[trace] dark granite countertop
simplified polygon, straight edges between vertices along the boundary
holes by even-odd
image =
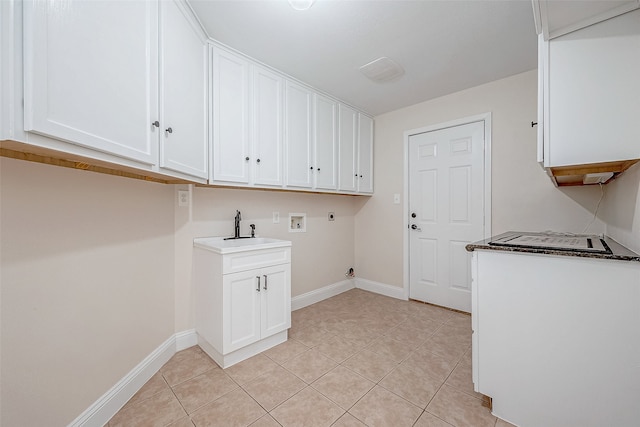
[[[630,250],[608,237],[604,237],[605,242],[611,250],[612,253],[578,252],[580,251],[540,248],[489,245],[492,240],[522,233],[523,232],[507,232],[494,237],[466,245],[466,250],[471,252],[477,249],[510,252],[539,254],[578,257],[600,259],[631,261],[640,262],[640,255]],[[526,232],[526,234],[530,234],[545,235],[545,233],[534,233]]]

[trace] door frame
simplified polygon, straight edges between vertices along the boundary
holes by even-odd
[[[404,132],[404,192],[403,215],[403,295],[405,300],[409,300],[409,288],[410,284],[409,267],[410,249],[409,216],[409,140],[411,136],[427,132],[436,131],[480,121],[484,121],[484,189],[483,193],[484,199],[484,239],[491,238],[491,232],[491,112],[481,114],[462,118],[414,129],[408,130]]]

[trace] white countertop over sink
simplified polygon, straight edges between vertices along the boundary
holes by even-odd
[[[225,254],[248,251],[285,247],[291,247],[291,241],[261,237],[233,239],[225,239],[225,237],[203,237],[194,239],[194,246],[220,254]]]

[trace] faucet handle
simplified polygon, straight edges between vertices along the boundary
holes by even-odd
[[[251,230],[251,236],[252,238],[255,237],[255,224],[250,224]]]

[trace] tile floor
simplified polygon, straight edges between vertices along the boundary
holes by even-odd
[[[485,427],[506,427],[511,425],[491,415],[490,410],[482,404],[482,396],[474,392],[471,377],[471,316],[420,303],[402,301],[355,289],[292,313],[292,325],[287,342],[224,370],[220,368],[197,346],[177,353],[109,422],[107,426],[167,426],[178,427],[225,426],[327,426],[344,427],[348,426]]]

